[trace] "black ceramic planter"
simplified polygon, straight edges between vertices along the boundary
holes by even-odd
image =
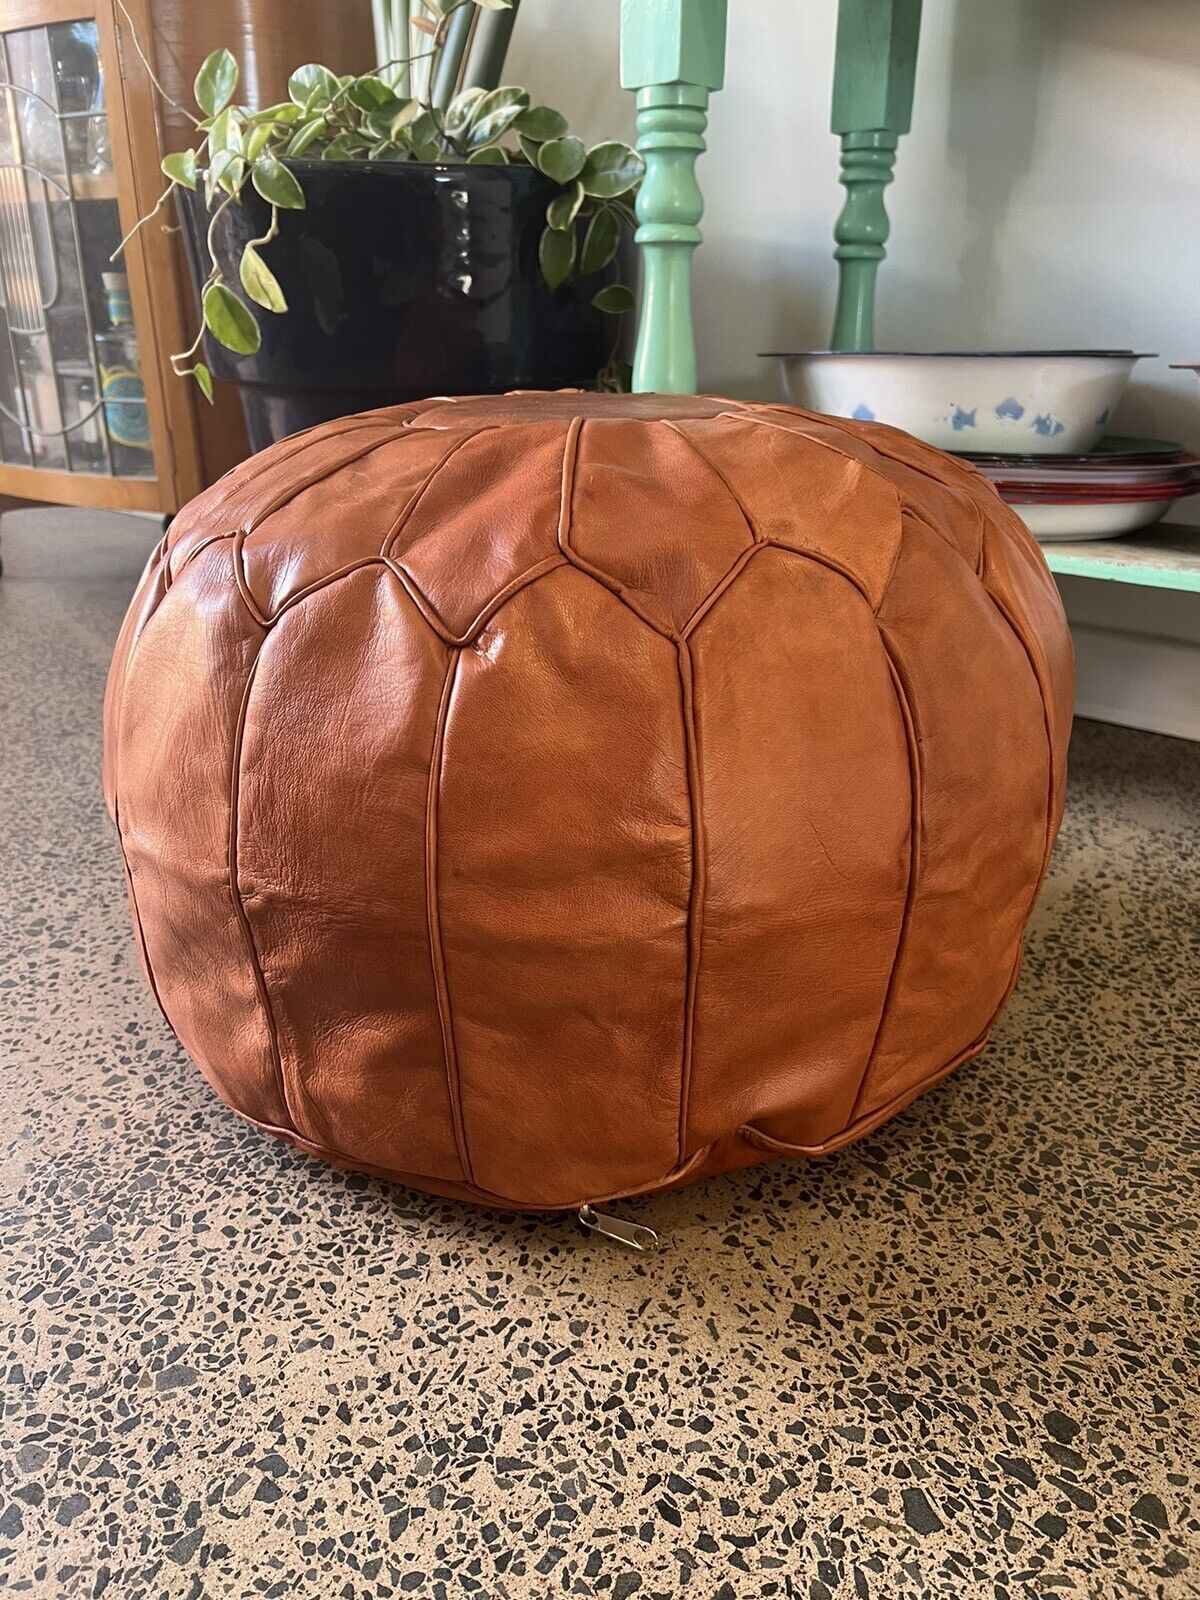
[[[347,413],[429,396],[588,385],[610,354],[616,324],[589,304],[599,282],[594,278],[551,291],[540,276],[538,243],[555,185],[530,167],[300,161],[289,163],[305,191],[306,209],[280,212],[280,236],[262,251],[289,303],[284,316],[256,310],[263,341],[256,355],[237,357],[206,337],[206,358],[215,376],[239,386],[252,449],[258,449],[292,432]],[[243,203],[229,207],[215,229],[218,258],[229,284],[237,289],[241,245],[267,231],[270,209],[247,186]],[[204,239],[209,217],[201,193],[181,190],[184,233],[193,280],[199,285],[208,271]]]

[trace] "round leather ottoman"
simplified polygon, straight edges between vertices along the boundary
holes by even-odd
[[[519,394],[422,404],[345,418],[269,448],[225,477],[181,513],[149,564],[117,645],[106,702],[106,798],[120,835],[145,972],[170,1026],[217,1092],[246,1119],[328,1159],[443,1193],[519,1208],[557,1208],[659,1189],[784,1153],[823,1154],[872,1129],[981,1047],[1016,978],[1023,936],[1061,813],[1072,690],[1072,651],[1056,590],[1034,541],[976,472],[890,428],[717,399]]]

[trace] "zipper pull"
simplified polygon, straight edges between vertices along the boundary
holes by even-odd
[[[594,1231],[640,1253],[654,1251],[659,1245],[658,1235],[653,1229],[598,1210],[590,1204],[585,1204],[578,1210],[578,1220],[583,1228]]]

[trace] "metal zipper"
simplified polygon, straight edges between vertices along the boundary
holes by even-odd
[[[649,1227],[631,1222],[614,1215],[600,1211],[590,1204],[584,1204],[578,1211],[578,1220],[582,1227],[610,1238],[628,1248],[641,1252],[649,1252],[657,1249],[659,1242],[658,1234]]]

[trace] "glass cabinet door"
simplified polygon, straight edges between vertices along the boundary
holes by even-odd
[[[0,34],[0,464],[114,478],[151,478],[155,471],[150,425],[128,284],[121,259],[110,260],[121,240],[104,79],[94,18],[21,28]]]

